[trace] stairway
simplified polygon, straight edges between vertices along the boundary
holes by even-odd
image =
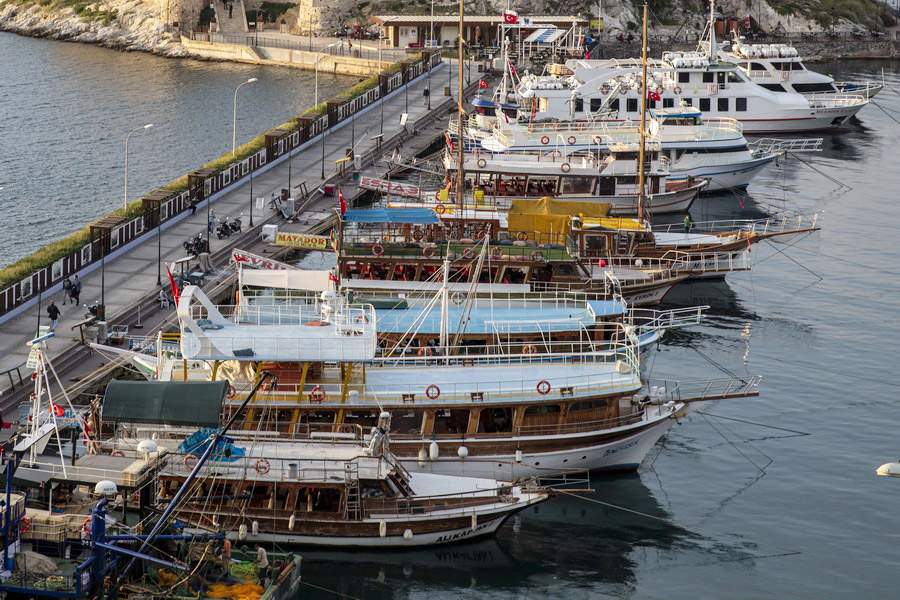
[[[228,8],[225,3],[219,0],[213,0],[219,32],[223,34],[241,34],[249,32],[243,0],[239,0],[228,2],[234,6],[230,18]]]

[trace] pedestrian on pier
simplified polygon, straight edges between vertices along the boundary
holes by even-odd
[[[64,280],[62,284],[63,294],[63,300],[62,304],[66,306],[66,300],[71,298],[72,283],[71,279],[67,276]]]
[[[72,303],[78,305],[80,301],[80,296],[82,288],[82,282],[76,274],[72,283],[71,295]]]
[[[423,91],[424,106],[425,104],[426,108],[429,104],[430,91],[429,87],[426,86]]]
[[[213,232],[216,221],[215,215],[213,211],[210,210],[208,216],[208,233],[210,234]]]
[[[55,301],[51,300],[47,310],[50,320],[50,332],[54,332],[60,315],[60,309],[55,305]]]
[[[197,205],[198,204],[196,200],[191,200],[190,205],[191,215],[194,215],[196,211]]]
[[[233,16],[233,3],[228,4],[229,18],[230,20]]]

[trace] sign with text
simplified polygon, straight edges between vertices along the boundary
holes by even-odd
[[[232,253],[232,257],[235,263],[244,266],[270,270],[288,270],[294,268],[289,265],[250,253],[246,251],[237,249],[233,249]]]
[[[276,234],[275,246],[287,246],[299,249],[322,250],[327,250],[330,239],[326,236],[303,234],[284,233],[280,232]]]
[[[358,188],[376,191],[380,191],[394,195],[406,197],[419,197],[420,191],[419,187],[414,185],[395,182],[391,182],[386,180],[368,177],[361,177]]]

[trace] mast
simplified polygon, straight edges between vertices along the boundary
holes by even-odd
[[[456,184],[457,192],[457,204],[460,210],[460,218],[464,203],[463,197],[465,186],[464,179],[465,175],[464,168],[464,155],[465,133],[463,128],[464,120],[464,96],[463,57],[464,13],[464,7],[463,0],[459,0],[459,22],[458,26],[459,30],[458,41],[458,104],[457,127],[458,136],[457,175],[457,180]],[[462,230],[462,223],[460,223],[460,234]]]
[[[644,217],[645,189],[645,156],[646,122],[647,86],[647,34],[648,6],[644,3],[643,10],[643,28],[642,51],[642,89],[641,112],[639,147],[639,180],[638,203],[638,221],[643,223]]]
[[[710,32],[709,51],[709,61],[714,61],[717,55],[714,10],[715,0],[710,0],[710,15],[709,28]]]

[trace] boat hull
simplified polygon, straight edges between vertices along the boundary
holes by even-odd
[[[702,193],[707,194],[747,187],[761,170],[776,160],[775,154],[763,158],[720,165],[705,165],[681,168],[676,164],[670,176],[669,181],[679,181],[688,177],[703,178],[709,179],[709,185]]]

